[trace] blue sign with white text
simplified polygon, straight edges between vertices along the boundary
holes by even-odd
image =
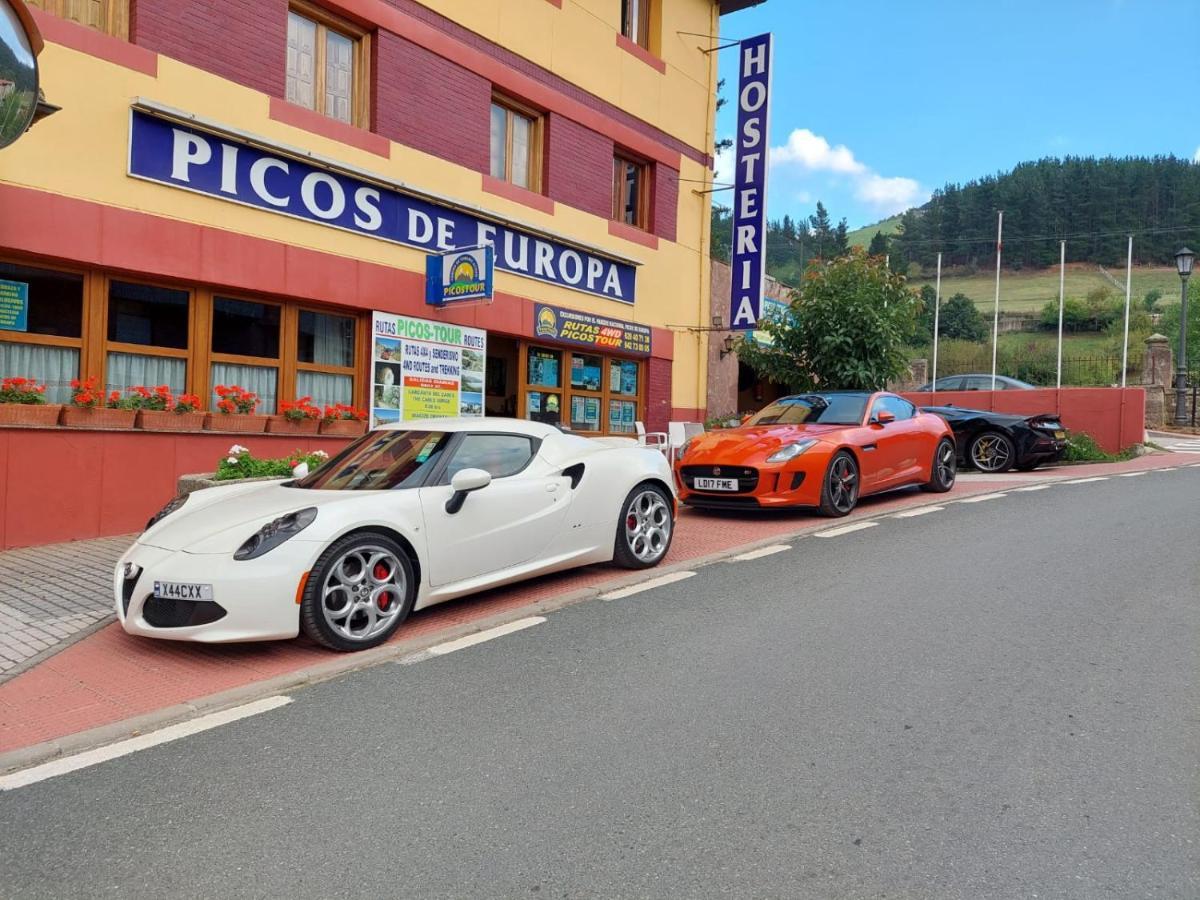
[[[426,301],[428,305],[441,306],[463,302],[491,299],[493,290],[494,248],[489,245],[477,247],[462,248],[443,254],[432,254],[427,257],[426,274]]]
[[[736,162],[731,268],[730,329],[752,330],[761,316],[765,284],[766,196],[768,169],[770,80],[773,54],[773,39],[770,33],[739,42],[738,122],[735,140]]]
[[[0,329],[24,332],[28,330],[29,284],[25,282],[19,282],[0,279]]]
[[[494,248],[494,265],[501,270],[632,305],[635,299],[635,266],[408,194],[351,175],[318,166],[281,151],[273,152],[240,140],[169,121],[140,110],[132,110],[129,175],[337,228],[439,253],[459,247],[490,245]]]

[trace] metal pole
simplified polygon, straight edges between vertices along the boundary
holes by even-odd
[[[994,392],[996,388],[996,368],[998,340],[999,296],[1002,238],[1002,231],[1003,211],[998,212],[998,227],[996,253],[996,270],[994,316],[991,390]]]
[[[1131,234],[1128,239],[1127,271],[1124,328],[1121,377],[1121,387],[1126,388],[1130,311],[1132,254],[1133,246],[1133,237]]]
[[[932,374],[931,387],[931,392],[935,394],[937,387],[938,355],[940,306],[940,287],[942,260],[942,252],[937,253],[937,265],[935,299],[935,312],[933,338]]]
[[[1058,329],[1057,362],[1057,372],[1056,389],[1061,389],[1062,373],[1063,339],[1063,326],[1065,295],[1065,241],[1060,241],[1060,287]]]
[[[1187,379],[1188,375],[1187,360],[1187,304],[1188,300],[1187,281],[1187,276],[1181,275],[1181,293],[1179,354],[1176,366],[1176,395],[1175,426],[1184,426],[1188,424],[1186,406]]]

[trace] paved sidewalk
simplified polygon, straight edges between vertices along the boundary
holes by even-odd
[[[138,727],[148,727],[150,719],[186,716],[186,705],[201,706],[210,698],[228,691],[254,692],[256,684],[272,679],[297,683],[370,663],[396,653],[394,645],[437,641],[437,637],[488,619],[560,606],[596,594],[602,587],[629,580],[630,572],[607,566],[595,566],[525,582],[439,605],[413,615],[385,647],[359,654],[333,654],[302,639],[252,644],[206,645],[146,639],[127,635],[113,622],[0,684],[0,755],[141,717]],[[808,513],[706,514],[684,509],[666,567],[679,568],[752,545],[833,527],[834,522]],[[1038,483],[1096,477],[1193,464],[1195,457],[1158,453],[1121,463],[1063,467],[995,476],[964,473],[951,495],[930,495],[913,488],[863,500],[851,519],[869,519],[917,506],[943,503]],[[129,537],[40,548],[42,565],[50,569],[73,566],[79,583],[101,584],[88,606],[92,624],[108,614],[108,574]],[[0,564],[20,571],[29,596],[41,602],[60,593],[69,579],[57,579],[52,587],[27,574],[39,559],[30,550],[0,554]],[[23,615],[21,623],[46,635],[43,626]],[[655,577],[652,571],[635,577]]]
[[[116,561],[136,536],[127,535],[86,541],[41,546],[0,552],[0,683],[113,615],[111,579]]]

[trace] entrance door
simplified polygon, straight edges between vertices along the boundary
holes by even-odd
[[[439,484],[419,489],[426,530],[430,583],[438,587],[472,578],[484,576],[533,560],[555,539],[571,500],[570,480],[555,470],[547,471],[535,458],[534,440],[526,436],[513,434],[482,433],[465,435],[453,454]],[[470,494],[458,512],[448,513],[445,505],[454,492],[449,484],[454,473],[467,468],[485,469],[494,477],[490,485]]]

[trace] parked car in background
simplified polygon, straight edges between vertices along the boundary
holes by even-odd
[[[957,444],[960,462],[984,472],[1000,473],[1015,467],[1021,471],[1030,471],[1042,464],[1059,460],[1066,448],[1066,433],[1059,416],[1052,414],[1025,416],[960,408],[954,406],[922,407],[923,412],[937,415],[946,420],[953,429]]]
[[[988,374],[965,374],[949,376],[937,379],[936,388],[932,381],[913,390],[922,392],[939,391],[992,391],[992,376]],[[1026,390],[1037,389],[1036,386],[1011,377],[996,375],[995,380],[995,390],[1003,390],[1022,389]]]
[[[383,427],[364,435],[315,471],[287,481],[244,483],[201,490],[168,503],[119,561],[113,580],[117,617],[128,633],[175,640],[222,642],[294,638],[301,631],[325,647],[343,651],[365,649],[386,641],[412,610],[544,573],[609,561],[633,570],[658,565],[671,546],[676,509],[670,466],[661,452],[640,447],[633,441],[589,440],[540,423],[490,417],[422,420],[418,428],[405,423]]]
[[[919,412],[912,403],[894,394],[866,392],[814,393],[784,397],[765,407],[738,427],[709,432],[689,439],[676,454],[676,475],[682,501],[693,507],[716,509],[751,509],[813,506],[826,516],[843,516],[852,511],[861,496],[917,483],[933,493],[952,489],[957,467],[953,432],[942,417]]]

